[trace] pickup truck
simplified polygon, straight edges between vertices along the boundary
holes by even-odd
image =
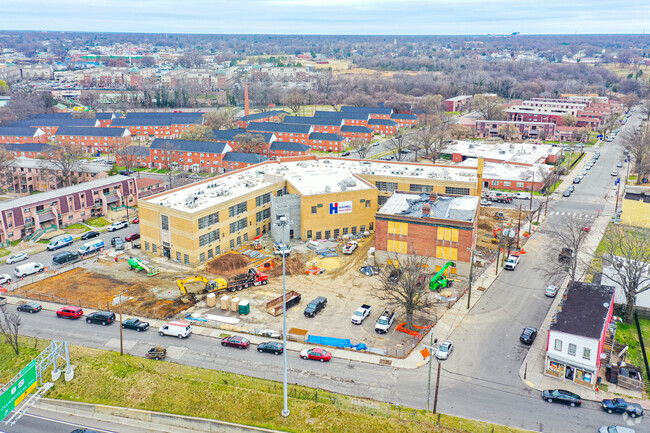
[[[358,245],[357,241],[353,241],[350,241],[344,246],[343,251],[344,254],[351,254],[357,249]]]
[[[612,413],[626,413],[633,418],[639,416],[643,416],[644,412],[642,406],[636,403],[630,403],[621,398],[616,398],[614,399],[606,399],[602,401],[602,409],[611,414]]]
[[[356,310],[353,314],[351,318],[351,322],[354,324],[359,325],[370,315],[371,311],[371,306],[366,304],[364,304]]]
[[[376,323],[375,331],[380,334],[384,334],[388,332],[395,318],[395,312],[389,310],[385,310],[383,314],[379,318]]]
[[[515,270],[515,269],[518,264],[520,259],[519,256],[514,255],[510,255],[506,261],[504,266],[506,270]]]

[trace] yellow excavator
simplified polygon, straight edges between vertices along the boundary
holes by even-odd
[[[184,284],[186,284],[198,281],[204,283],[204,293],[210,293],[229,288],[227,280],[220,278],[213,280],[209,280],[202,276],[195,276],[184,279],[178,279],[177,284],[181,293],[181,302],[186,303],[195,302],[195,293],[188,293],[187,289]]]

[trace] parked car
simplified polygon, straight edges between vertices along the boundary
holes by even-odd
[[[566,189],[572,192],[576,191],[575,190],[575,186],[573,185],[571,185]]]
[[[140,238],[140,234],[138,233],[132,233],[128,235],[127,235],[124,240],[127,242],[130,242]]]
[[[562,197],[570,197],[570,196],[572,193],[572,191],[568,189],[564,191],[562,195],[564,196]]]
[[[454,347],[452,342],[450,340],[446,340],[441,343],[441,344],[436,352],[436,358],[442,360],[447,360]]]
[[[398,283],[400,278],[401,278],[402,272],[400,269],[393,269],[390,273],[389,277],[388,278],[389,282],[393,284],[397,284]]]
[[[556,296],[558,291],[558,287],[554,285],[548,285],[546,288],[545,292],[545,296],[550,297],[554,297]]]
[[[633,418],[644,415],[643,407],[640,404],[628,402],[621,398],[615,398],[613,399],[608,399],[602,400],[601,404],[604,411],[608,413],[618,413],[620,414],[625,413]]]
[[[263,352],[276,354],[277,355],[281,354],[284,350],[283,344],[278,342],[270,341],[269,342],[265,342],[258,344],[257,349],[258,352],[263,353]]]
[[[623,167],[623,163],[622,162],[618,162],[617,165],[618,169],[619,168]]]
[[[11,277],[9,274],[0,274],[0,286],[2,285],[11,283],[12,278]]]
[[[223,346],[235,347],[241,349],[247,349],[250,344],[249,340],[244,337],[240,336],[230,336],[222,339],[221,344]]]
[[[87,323],[93,323],[100,324],[105,326],[114,322],[116,318],[115,313],[108,311],[97,311],[99,312],[94,312],[87,315],[86,320]]]
[[[43,264],[35,262],[30,262],[25,264],[19,265],[14,269],[14,275],[21,278],[24,278],[29,275],[38,274],[45,272],[45,268]]]
[[[581,405],[581,397],[578,395],[569,391],[560,389],[553,390],[544,390],[542,393],[542,398],[546,401],[550,403],[554,402],[568,404],[572,407]]]
[[[506,261],[504,267],[507,270],[515,270],[520,260],[520,257],[516,255],[510,255]]]
[[[531,193],[527,192],[516,192],[514,196],[515,199],[527,199],[525,200],[531,199]]]
[[[29,254],[27,253],[19,253],[11,256],[7,259],[6,264],[11,264],[19,262],[25,260],[29,258]]]
[[[128,222],[126,221],[120,221],[110,224],[107,228],[107,230],[110,232],[114,231],[128,227]]]
[[[537,333],[537,329],[532,327],[525,327],[520,337],[520,341],[525,344],[530,345],[532,345],[536,337]]]
[[[166,358],[166,349],[160,346],[156,346],[152,348],[145,354],[145,358],[159,360]]]
[[[369,265],[365,265],[360,268],[360,272],[365,275],[370,276],[377,275],[380,273],[380,269],[377,267]]]
[[[91,230],[83,234],[80,239],[83,240],[87,240],[96,237],[97,237],[101,234],[99,232]]]
[[[39,304],[35,302],[26,302],[28,303],[19,304],[21,305],[17,306],[17,311],[27,312],[31,313],[35,313],[41,311],[43,307]]]
[[[635,430],[632,429],[627,427],[619,426],[603,426],[599,428],[598,433],[635,433]]]
[[[63,307],[57,310],[55,315],[59,318],[66,317],[64,318],[76,319],[82,316],[83,314],[83,310],[79,307],[71,306],[67,306],[69,307]]]
[[[168,335],[177,337],[180,339],[187,337],[191,334],[192,331],[190,323],[182,321],[173,321],[165,324],[159,328],[159,335],[162,336]]]
[[[616,174],[618,174],[616,170],[614,170],[610,173],[613,177],[618,175]]]
[[[139,224],[139,218],[136,218],[132,220],[132,224]]]
[[[141,321],[140,319],[134,318],[129,318],[122,322],[122,328],[125,329],[132,329],[137,331],[138,332],[146,331],[149,327],[150,326],[149,322]]]
[[[480,203],[481,206],[491,206],[492,204],[492,202],[486,199],[482,199]]]
[[[313,317],[325,307],[327,303],[327,298],[320,296],[310,302],[307,306],[304,311],[304,315],[307,317]]]
[[[116,236],[111,239],[111,244],[115,249],[116,250],[123,250],[124,248],[124,241],[118,236]]]
[[[311,349],[303,349],[300,353],[300,357],[303,359],[317,360],[321,362],[331,361],[332,356],[331,352],[324,349],[318,348],[313,348]]]
[[[346,151],[342,153],[341,156],[344,157],[345,157],[350,155],[350,151]]]

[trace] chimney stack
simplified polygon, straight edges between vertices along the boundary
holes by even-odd
[[[435,203],[436,200],[437,202],[438,194],[434,192],[431,192],[430,195],[430,201],[434,203]]]
[[[249,111],[249,102],[248,87],[248,83],[246,83],[245,86],[245,103],[244,101],[245,107],[244,106],[245,111],[245,115],[248,116],[250,114]]]
[[[427,203],[424,203],[422,207],[422,217],[429,217],[431,212],[431,205]]]

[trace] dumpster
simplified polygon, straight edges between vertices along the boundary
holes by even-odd
[[[242,300],[239,304],[239,314],[242,315],[248,315],[250,312],[250,304],[248,300]]]

